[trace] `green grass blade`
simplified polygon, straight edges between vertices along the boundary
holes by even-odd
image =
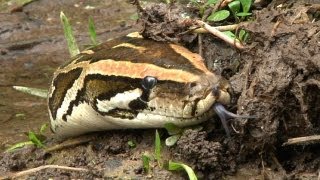
[[[179,170],[183,170],[183,169],[187,172],[189,179],[190,180],[196,180],[198,179],[196,175],[192,169],[192,168],[187,165],[186,165],[182,163],[180,163],[169,161],[168,170],[173,171]]]
[[[42,136],[46,130],[47,130],[48,126],[47,122],[46,124],[45,122],[40,128],[39,132]]]
[[[29,140],[33,142],[37,147],[41,147],[41,148],[45,147],[41,141],[34,132],[30,131],[29,130],[28,136]]]
[[[47,98],[48,90],[35,88],[20,86],[13,86],[14,89],[18,91],[19,91],[32,95],[37,96],[43,98]]]
[[[156,130],[155,139],[155,158],[158,162],[159,166],[160,165],[161,157],[161,142],[160,137],[158,131],[159,130]]]
[[[89,17],[89,33],[91,41],[93,45],[97,45],[98,43],[97,44],[96,32],[94,22],[92,18],[93,17]]]
[[[143,154],[142,157],[143,164],[143,168],[146,173],[149,173],[150,171],[150,158],[147,154]]]
[[[80,52],[75,39],[73,33],[72,28],[67,18],[63,12],[61,12],[60,15],[60,19],[62,23],[65,37],[67,41],[69,52],[71,57],[72,57],[80,53]]]
[[[11,146],[7,149],[6,148],[6,152],[12,152],[18,149],[25,147],[27,145],[33,145],[35,144],[31,141],[27,141],[25,142],[20,142]]]

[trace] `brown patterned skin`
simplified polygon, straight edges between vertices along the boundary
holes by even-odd
[[[213,113],[212,105],[217,102],[229,103],[230,97],[228,92],[230,88],[229,83],[221,77],[210,72],[205,66],[201,57],[178,45],[144,39],[140,37],[126,36],[109,41],[89,50],[84,51],[56,70],[49,92],[48,106],[52,129],[58,136],[63,137],[73,136],[87,132],[114,129],[137,128],[153,128],[162,127],[166,123],[171,122],[181,126],[186,126],[199,123],[211,117]],[[143,79],[148,76],[156,79],[155,86],[148,90],[142,86]]]

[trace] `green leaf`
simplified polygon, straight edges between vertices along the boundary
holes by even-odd
[[[139,17],[138,13],[135,13],[133,14],[129,17],[131,20],[138,20],[139,18]]]
[[[35,144],[31,141],[27,141],[25,142],[20,142],[16,144],[13,145],[7,149],[6,148],[6,152],[11,152],[24,147],[27,145],[33,145]]]
[[[232,1],[232,2],[228,4],[228,6],[232,12],[234,14],[232,15],[236,15],[240,10],[240,6],[241,7],[240,1],[239,1],[235,0],[237,1]]]
[[[234,33],[230,31],[224,31],[223,33],[231,38],[235,39],[236,37]]]
[[[98,43],[97,44],[96,32],[94,22],[91,16],[89,18],[89,33],[91,41],[93,45],[97,45]]]
[[[128,143],[129,147],[131,148],[135,148],[136,146],[136,145],[133,141],[129,140]]]
[[[149,173],[150,169],[150,158],[147,154],[143,154],[142,157],[143,164],[143,168],[146,173]]]
[[[218,0],[208,0],[205,4],[205,6],[210,5],[216,4]]]
[[[238,0],[241,2],[243,11],[245,13],[249,12],[250,8],[251,8],[252,0]]]
[[[212,21],[216,22],[224,20],[228,18],[230,14],[231,13],[227,10],[222,10],[218,11],[210,15],[207,19],[208,21]]]
[[[35,88],[20,86],[13,86],[14,89],[18,91],[19,91],[32,95],[37,96],[43,98],[47,98],[48,90]]]
[[[168,147],[175,145],[177,141],[178,141],[181,136],[180,134],[176,134],[178,135],[173,135],[167,138],[165,141],[166,146],[170,146]]]
[[[183,129],[172,123],[166,123],[164,126],[166,130],[167,130],[169,135],[173,135],[177,134],[182,133]]]
[[[156,130],[155,137],[155,158],[158,162],[159,164],[161,160],[161,142],[160,137],[158,131],[159,130]]]
[[[249,13],[241,12],[239,13],[237,13],[236,16],[242,17],[249,16],[253,13]]]
[[[73,33],[71,26],[67,18],[63,12],[61,11],[60,15],[60,19],[62,23],[65,37],[67,41],[69,52],[71,57],[72,57],[80,53],[80,52],[75,39]]]
[[[183,170],[183,169],[187,172],[189,179],[190,180],[197,180],[197,176],[196,175],[192,169],[192,168],[187,165],[186,165],[182,163],[180,163],[169,161],[169,163],[168,170],[173,171],[179,170]]]
[[[249,33],[246,31],[242,29],[241,29],[239,33],[239,40],[243,42],[246,42],[249,37]]]
[[[28,136],[29,140],[33,142],[37,147],[39,147],[43,148],[44,147],[43,143],[42,143],[34,132],[30,131],[29,130]]]
[[[48,124],[46,123],[44,124],[40,127],[40,130],[39,132],[42,136],[43,135],[45,131],[48,127]]]

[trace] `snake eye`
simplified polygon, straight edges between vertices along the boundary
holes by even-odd
[[[143,88],[146,90],[149,90],[153,88],[157,83],[157,79],[154,77],[150,76],[146,76],[146,78],[145,76],[141,83]]]

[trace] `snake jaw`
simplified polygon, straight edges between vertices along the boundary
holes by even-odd
[[[215,103],[213,106],[214,110],[219,117],[221,121],[223,127],[227,135],[227,137],[231,137],[230,132],[230,131],[227,125],[227,120],[233,118],[246,118],[248,119],[257,118],[256,116],[242,115],[235,114],[225,109],[225,108],[222,104],[218,103]]]

